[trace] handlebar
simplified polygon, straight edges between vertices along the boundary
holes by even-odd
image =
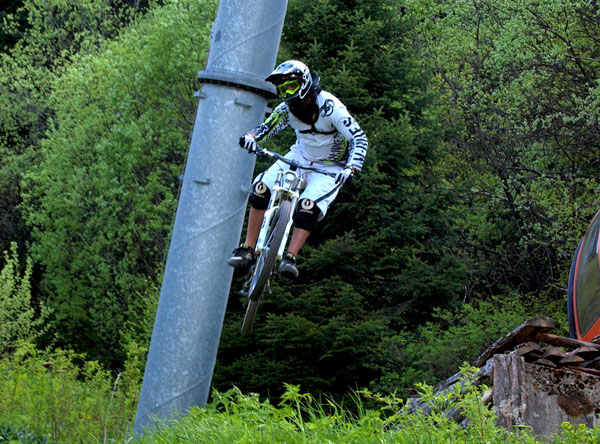
[[[307,165],[303,165],[296,161],[285,158],[284,156],[276,152],[270,151],[266,148],[262,147],[257,144],[256,149],[253,153],[257,155],[257,157],[269,157],[274,158],[283,162],[289,165],[294,169],[300,169],[313,171],[322,174],[332,177],[336,177],[336,173],[335,173],[321,169]]]

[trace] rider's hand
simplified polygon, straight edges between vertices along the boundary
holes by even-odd
[[[345,168],[339,171],[336,176],[335,179],[336,184],[344,184],[347,180],[352,178],[354,173],[354,172],[353,168],[349,167],[345,167]]]
[[[246,149],[250,153],[252,153],[256,151],[256,142],[253,134],[247,134],[239,138],[239,143],[241,147]]]

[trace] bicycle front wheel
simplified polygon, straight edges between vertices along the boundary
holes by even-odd
[[[255,319],[258,306],[261,301],[263,291],[270,277],[277,258],[278,251],[284,236],[290,218],[291,210],[291,201],[282,201],[277,214],[275,217],[276,221],[268,236],[266,244],[262,252],[258,257],[253,276],[249,288],[249,299],[244,320],[242,327],[242,335],[247,336],[251,333],[252,327]]]

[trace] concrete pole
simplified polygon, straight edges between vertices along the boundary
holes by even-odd
[[[179,200],[134,428],[134,434],[140,434],[157,419],[162,421],[185,412],[192,406],[206,406],[233,272],[225,262],[240,238],[255,158],[240,148],[237,142],[240,136],[260,123],[265,117],[267,96],[275,90],[263,80],[274,68],[288,0],[221,0],[211,34],[209,54],[206,69],[198,74],[203,86],[199,95],[199,103]]]

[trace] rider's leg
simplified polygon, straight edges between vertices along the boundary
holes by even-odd
[[[296,256],[303,245],[309,236],[311,232],[308,230],[302,228],[294,227],[290,241],[288,249],[289,252]]]
[[[268,206],[271,195],[270,189],[266,183],[259,179],[253,186],[253,192],[249,199],[250,206],[251,206],[249,214],[245,245],[250,248],[255,248],[265,213]]]
[[[296,267],[296,256],[310,234],[310,231],[304,228],[300,228],[296,226],[293,230],[287,252],[283,256],[280,266],[279,271],[281,275],[291,278],[296,278],[299,273]]]
[[[283,276],[294,279],[298,277],[299,273],[296,267],[296,256],[310,234],[310,231],[302,228],[294,227],[288,248],[282,259],[279,269],[280,274]]]
[[[227,262],[230,266],[237,267],[247,267],[253,264],[255,260],[255,248],[265,212],[269,202],[270,196],[270,191],[267,185],[261,181],[257,181],[254,185],[252,194],[249,200],[251,207],[249,214],[248,223],[245,242],[233,251],[232,255]]]
[[[282,260],[279,271],[282,275],[294,278],[298,276],[298,271],[296,267],[296,256],[314,228],[316,227],[321,211],[315,202],[310,199],[303,198],[299,200],[294,216],[295,225],[287,251]]]
[[[248,225],[246,234],[245,245],[251,248],[255,247],[266,210],[262,209],[258,209],[251,207],[249,212]]]
[[[300,198],[294,217],[295,227],[291,237],[288,249],[282,260],[280,268],[280,274],[292,277],[298,277],[298,272],[296,265],[296,256],[314,228],[317,224],[325,215],[329,206],[333,201],[337,195],[340,187],[336,184],[334,178],[326,175],[315,173],[306,175],[307,185]],[[332,167],[331,172],[335,173],[341,169],[340,167]]]

